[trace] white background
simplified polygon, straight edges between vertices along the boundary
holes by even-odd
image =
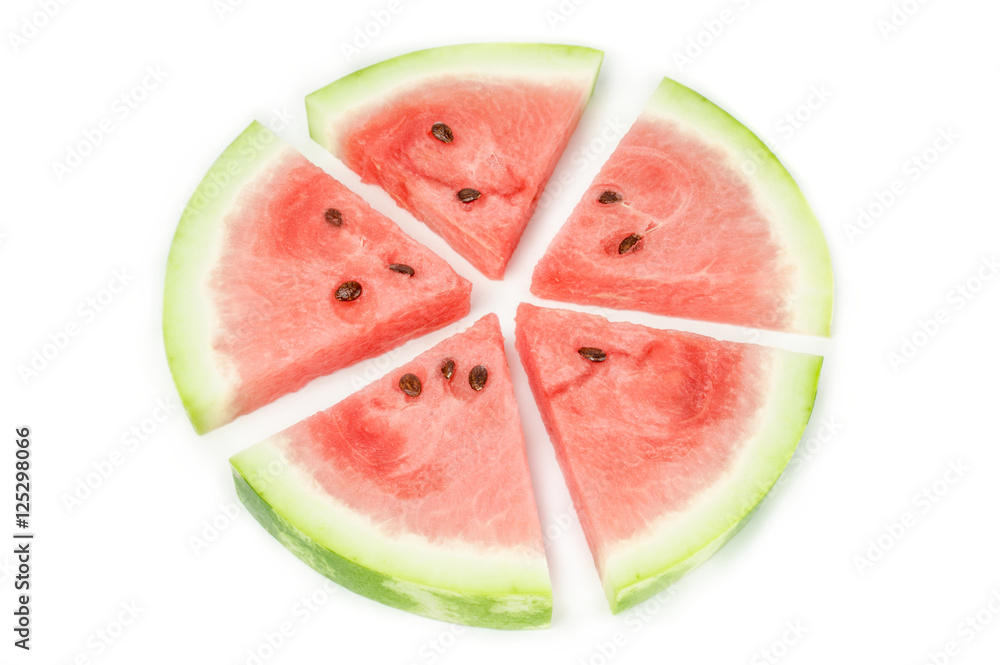
[[[784,663],[927,662],[995,663],[1000,651],[1000,580],[997,405],[999,279],[977,283],[977,270],[1000,249],[997,215],[998,5],[986,1],[908,2],[899,29],[885,35],[878,25],[894,12],[891,0],[814,3],[786,0],[645,3],[597,0],[558,3],[402,0],[388,24],[348,59],[342,49],[389,1],[234,0],[220,15],[221,2],[50,2],[55,16],[44,18],[37,0],[6,0],[0,20],[0,87],[3,136],[0,211],[0,303],[3,311],[1,537],[13,532],[13,430],[27,424],[33,438],[33,651],[13,649],[11,547],[0,545],[2,663],[246,663],[251,649],[271,663],[749,663],[776,660]],[[835,264],[837,296],[834,337],[827,344],[768,336],[767,340],[827,353],[816,412],[793,464],[750,525],[712,560],[638,613],[612,617],[511,343],[514,306],[526,296],[530,270],[616,142],[597,141],[609,120],[630,124],[663,74],[675,77],[725,106],[771,143],[800,182],[824,226]],[[385,607],[342,590],[325,592],[323,579],[271,539],[236,503],[226,457],[324,407],[490,311],[500,313],[508,344],[548,546],[555,597],[553,628],[518,634],[456,628]],[[293,117],[281,135],[474,280],[473,313],[461,323],[407,345],[385,362],[370,361],[338,373],[205,437],[196,436],[181,411],[152,427],[157,400],[177,404],[162,348],[160,312],[165,256],[180,211],[214,157],[254,118],[268,120],[277,110]],[[594,98],[557,171],[569,183],[532,221],[502,283],[485,281],[437,237],[307,139],[302,96],[357,68],[419,47],[488,40],[554,41],[602,47],[607,56]],[[61,181],[52,168],[106,117],[113,130]],[[23,380],[18,368],[74,321],[81,329],[36,376]],[[889,357],[940,309],[948,318],[906,363],[895,367]],[[849,237],[847,227],[898,178],[902,192],[862,234]],[[166,74],[125,117],[117,98],[143,84],[147,67]],[[100,313],[84,314],[119,270],[132,280]],[[910,159],[930,148],[934,163],[915,177]],[[78,506],[65,503],[89,477],[97,487]],[[124,628],[117,625],[123,603],[135,603],[140,616]],[[287,621],[293,633],[274,651],[266,640]],[[958,134],[944,152],[931,147],[940,130]],[[148,437],[132,446],[124,435],[145,425]],[[753,339],[747,330],[712,330],[735,339]],[[968,466],[962,476],[944,480],[951,463]],[[119,462],[105,478],[91,475],[113,458]],[[978,613],[987,625],[977,632],[965,621]],[[979,290],[969,300],[953,289],[966,284]],[[781,121],[798,110],[798,128]],[[197,552],[192,538],[212,540]],[[311,610],[300,600],[316,593]]]

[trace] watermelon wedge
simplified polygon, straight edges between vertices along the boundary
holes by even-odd
[[[182,214],[170,251],[166,273],[163,327],[166,352],[175,383],[196,431],[204,433],[301,387],[314,378],[384,351],[462,317],[469,311],[471,285],[431,251],[409,238],[395,225],[256,121],[224,151],[205,177]]]
[[[330,408],[231,458],[238,495],[253,515],[280,542],[316,570],[349,589],[383,603],[429,617],[462,624],[506,629],[545,627],[551,616],[551,591],[519,419],[497,317],[489,314],[466,331],[452,336],[410,362]]]
[[[832,268],[822,229],[794,180],[767,147],[748,129],[719,107],[677,82],[664,78],[637,120],[624,137],[535,268],[530,291],[543,298],[766,329],[829,336],[832,311]]]
[[[719,341],[698,335],[611,322],[600,316],[521,304],[517,312],[516,345],[580,518],[612,610],[618,613],[657,593],[707,559],[740,530],[785,467],[810,417],[822,358],[752,345]]]
[[[592,93],[604,53],[589,48],[548,44],[471,44],[423,50],[384,61],[348,75],[306,97],[310,136],[359,174],[363,181],[378,184],[401,206],[430,227],[487,277],[500,279],[543,190]]]

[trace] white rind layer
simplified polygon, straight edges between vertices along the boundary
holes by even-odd
[[[310,134],[314,140],[338,157],[342,156],[341,137],[373,108],[405,91],[435,79],[450,80],[518,80],[541,83],[548,86],[568,83],[587,91],[587,97],[593,90],[603,57],[603,52],[585,47],[554,44],[520,43],[484,43],[440,47],[417,51],[383,61],[348,75],[307,96],[306,104]]]
[[[739,454],[727,472],[678,511],[667,512],[634,537],[620,542],[599,563],[607,596],[613,610],[621,611],[656,593],[710,557],[741,528],[782,472],[794,452],[812,410],[822,358],[782,350],[761,348],[766,364],[761,370],[760,394],[770,396],[748,428]]]
[[[789,332],[829,336],[833,304],[833,280],[831,260],[824,235],[817,219],[795,181],[778,159],[754,133],[724,110],[694,91],[668,78],[664,78],[643,110],[639,120],[656,120],[673,124],[683,132],[696,132],[699,139],[727,156],[728,166],[745,179],[759,210],[771,223],[776,242],[782,253],[783,265],[794,267],[792,279],[794,290],[785,301],[792,318],[785,327]]]
[[[164,342],[170,368],[193,425],[200,434],[231,420],[235,411],[235,393],[239,380],[231,362],[212,347],[219,325],[210,286],[213,272],[224,249],[227,211],[234,207],[243,188],[296,152],[260,123],[254,122],[223,152],[206,174],[184,210],[171,246],[165,281],[163,324]]]
[[[279,434],[252,447],[233,458],[233,464],[247,482],[271,508],[313,542],[354,563],[398,580],[395,590],[408,593],[408,581],[434,588],[474,594],[549,594],[550,590],[547,565],[543,551],[528,547],[516,548],[487,547],[455,539],[430,540],[421,534],[394,532],[344,504],[322,487],[308,471],[296,465],[288,452],[288,439]],[[422,605],[432,600],[431,596],[414,591]]]

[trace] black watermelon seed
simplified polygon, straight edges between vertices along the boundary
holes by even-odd
[[[471,387],[476,391],[481,391],[485,386],[488,379],[488,371],[483,365],[477,365],[469,372],[469,382]]]
[[[604,351],[598,348],[592,347],[583,347],[578,349],[578,353],[584,358],[592,362],[602,362],[606,360],[606,355]]]
[[[618,254],[624,254],[633,249],[642,238],[639,234],[633,233],[622,240],[618,248]]]
[[[472,188],[462,188],[457,194],[460,201],[464,203],[470,203],[480,198],[481,196],[481,192]]]
[[[410,265],[394,263],[389,265],[389,269],[395,272],[409,276],[413,276],[415,273],[414,269]]]
[[[337,301],[348,302],[356,300],[362,293],[362,285],[356,281],[346,281],[336,288],[334,295]]]
[[[440,141],[444,143],[451,143],[454,139],[454,135],[452,130],[448,125],[438,122],[432,126],[431,131],[433,136]]]
[[[441,373],[446,379],[450,381],[453,377],[455,368],[455,364],[454,360],[448,359],[442,364],[441,369]]]
[[[602,204],[611,204],[616,203],[622,200],[622,196],[616,192],[611,190],[607,190],[602,193],[598,199],[598,202]]]
[[[411,397],[416,397],[420,395],[422,388],[421,380],[415,374],[407,373],[402,376],[399,381],[399,388],[407,395]]]
[[[343,217],[342,212],[334,208],[330,208],[325,211],[324,216],[327,222],[334,226],[339,227],[343,225]]]

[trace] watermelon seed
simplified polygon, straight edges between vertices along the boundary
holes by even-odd
[[[481,196],[481,192],[472,188],[463,188],[456,194],[462,203],[470,203],[480,198]]]
[[[413,276],[415,273],[414,269],[410,266],[405,264],[400,264],[394,263],[389,265],[389,269],[398,273],[403,274],[409,276]]]
[[[431,131],[435,138],[444,143],[451,143],[454,139],[453,131],[449,126],[441,122],[437,122],[432,126]]]
[[[330,208],[325,211],[325,217],[326,221],[334,226],[339,227],[343,225],[343,216],[341,212],[334,208]]]
[[[416,397],[420,395],[422,388],[421,380],[415,374],[407,373],[402,376],[399,381],[399,388],[407,395],[411,397]]]
[[[622,240],[618,248],[618,252],[620,255],[628,252],[633,249],[642,238],[639,234],[633,233]]]
[[[448,359],[442,364],[441,368],[441,372],[446,379],[450,381],[453,376],[455,368],[455,364],[454,360]]]
[[[483,365],[477,365],[469,372],[469,382],[471,387],[476,391],[480,391],[484,388],[488,378],[488,371]]]
[[[598,348],[590,347],[582,347],[577,351],[582,357],[592,362],[604,362],[606,359],[606,355],[604,351]]]
[[[338,286],[334,293],[336,300],[343,302],[348,302],[356,300],[362,293],[362,285],[356,281],[347,281]]]
[[[616,203],[622,200],[622,196],[616,192],[611,190],[607,190],[602,193],[598,199],[598,202],[602,204],[611,204]]]

